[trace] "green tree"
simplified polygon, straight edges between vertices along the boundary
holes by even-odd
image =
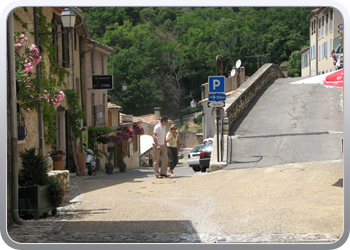
[[[117,51],[109,56],[109,73],[114,75],[114,89],[109,92],[112,102],[122,106],[125,113],[142,114],[153,112],[153,107],[161,106],[163,111],[168,114],[176,114],[180,110],[187,106],[192,99],[200,100],[200,89],[202,84],[207,82],[208,76],[215,74],[215,60],[218,54],[230,61],[225,73],[229,73],[237,60],[241,59],[247,75],[252,75],[259,67],[268,61],[279,65],[287,60],[293,75],[297,74],[297,56],[292,52],[299,51],[309,40],[309,23],[308,16],[314,8],[302,7],[193,7],[101,7],[87,8],[83,7],[87,25],[94,39],[114,48]],[[128,84],[128,91],[122,93],[121,84],[125,79]],[[257,55],[265,55],[258,58]]]
[[[293,77],[300,77],[301,75],[301,51],[297,50],[299,51],[293,51],[289,58],[288,65],[288,76]]]

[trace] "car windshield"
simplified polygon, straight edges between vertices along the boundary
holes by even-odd
[[[213,143],[212,141],[207,143],[203,146],[202,150],[207,150],[205,151],[211,150]]]
[[[204,146],[202,145],[198,145],[194,147],[191,151],[191,153],[200,152],[202,147]]]

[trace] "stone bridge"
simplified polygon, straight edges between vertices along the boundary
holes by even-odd
[[[249,105],[253,100],[259,91],[272,80],[285,77],[284,73],[286,69],[284,66],[280,66],[270,63],[265,64],[237,89],[234,93],[227,97],[225,104],[224,111],[223,125],[222,156],[218,157],[217,150],[217,141],[218,137],[215,133],[213,147],[210,164],[209,171],[214,171],[222,169],[227,165],[227,138],[229,134],[230,129],[236,120],[240,117],[243,112]]]

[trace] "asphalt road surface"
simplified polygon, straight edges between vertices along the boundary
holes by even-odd
[[[230,131],[228,157],[228,168],[239,168],[262,167],[291,163],[315,162],[326,160],[342,160],[341,143],[343,136],[343,113],[340,105],[342,88],[327,88],[321,85],[313,84],[291,84],[296,78],[282,78],[275,81],[264,88],[236,122]]]

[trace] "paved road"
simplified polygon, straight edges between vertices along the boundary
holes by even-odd
[[[180,169],[187,170],[184,163],[179,166],[179,175],[175,178],[155,179],[149,169],[127,169],[126,173],[116,172],[112,175],[103,175],[71,178],[72,186],[70,204],[59,209],[59,216],[46,218],[42,221],[30,221],[23,226],[15,225],[9,229],[9,236],[17,242],[65,243],[98,242],[111,243],[115,242],[152,243],[197,243],[201,242],[218,243],[232,242],[239,243],[255,242],[274,243],[335,242],[343,233],[343,164],[338,143],[342,134],[342,116],[338,107],[340,91],[312,86],[290,86],[287,78],[273,83],[244,115],[233,130],[232,162],[226,169],[210,173],[180,174]],[[317,161],[303,164],[283,164],[293,161]],[[329,161],[318,161],[326,157]]]
[[[9,236],[17,242],[58,243],[96,243],[100,242],[109,243],[152,243],[197,243],[201,242],[218,243],[235,242],[239,243],[256,242],[273,243],[334,242],[341,236],[343,228],[343,202],[342,161],[332,161],[307,164],[285,165],[262,168],[223,170],[210,173],[197,173],[192,176],[183,176],[163,179],[145,178],[128,169],[126,173],[116,172],[112,175],[101,174],[95,177],[76,177],[71,179],[71,196],[70,203],[60,208],[57,216],[36,220],[26,221],[23,226],[15,225],[9,229]]]
[[[326,88],[320,85],[306,84],[289,84],[296,79],[287,78],[277,80],[265,88],[245,111],[230,130],[230,147],[228,152],[231,157],[228,168],[266,167],[280,164],[310,162],[326,160],[337,160],[342,159],[341,144],[341,139],[343,136],[343,113],[340,105],[340,97],[342,89],[332,88]]]

